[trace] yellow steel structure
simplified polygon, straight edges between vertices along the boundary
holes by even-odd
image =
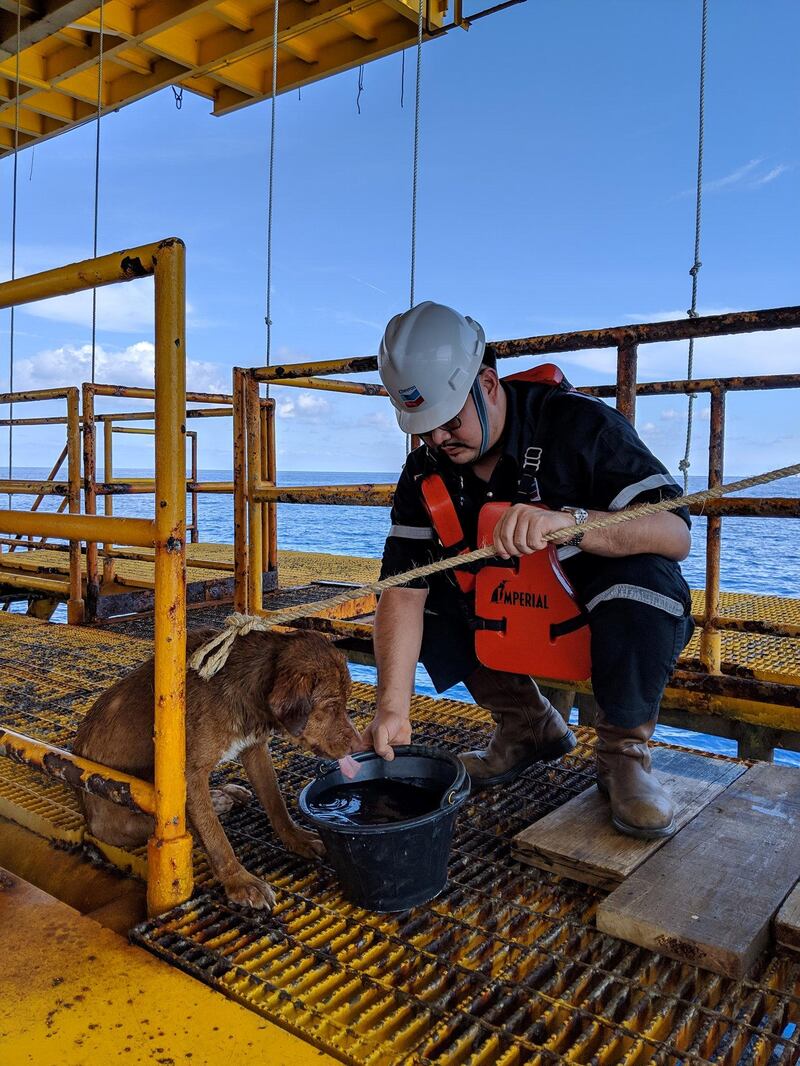
[[[172,84],[211,99],[214,115],[223,115],[272,95],[274,8],[264,0],[106,0],[103,6],[101,113],[112,111]],[[47,139],[89,120],[97,114],[101,17],[99,0],[19,0],[21,31],[17,39],[16,2],[3,0],[0,23],[0,155],[13,150],[17,127],[20,148]],[[277,92],[282,93],[400,50],[416,43],[419,7],[416,0],[284,0],[279,5],[277,44]],[[445,26],[447,0],[422,0],[425,40],[461,23],[459,0],[454,21]],[[20,91],[18,115],[15,99],[18,50]]]
[[[31,510],[36,509],[44,496],[57,493],[65,495],[65,503],[71,515],[80,513],[80,439],[79,396],[77,387],[64,388],[0,394],[0,404],[65,399],[67,408],[66,423],[66,445],[48,481],[37,483],[3,482],[3,491],[10,493],[35,493],[37,497]],[[69,622],[77,624],[83,620],[84,608],[82,595],[80,542],[73,538],[69,543],[70,562],[67,607]],[[65,457],[68,464],[68,480],[65,484],[53,481]]]
[[[141,784],[141,807],[154,815],[155,829],[148,846],[148,906],[152,912],[159,912],[187,899],[192,890],[191,841],[185,819],[185,648],[186,626],[185,583],[185,428],[186,406],[185,371],[185,257],[183,243],[175,238],[0,284],[0,309],[146,276],[155,277],[155,398],[156,460],[154,520],[96,517],[87,492],[87,515],[63,515],[0,510],[0,533],[62,537],[87,542],[87,555],[101,540],[155,548],[155,785]],[[3,738],[6,754],[75,773],[81,762],[68,752],[22,735]]]
[[[196,863],[198,891],[184,905],[132,929],[131,938],[175,967],[168,974],[123,940],[13,879],[0,892],[0,950],[14,955],[4,972],[5,1035],[0,1007],[0,1046],[11,1062],[44,1066],[125,1060],[221,1063],[240,1050],[239,1033],[253,1044],[241,1048],[249,1062],[275,1066],[327,1061],[325,1054],[354,1066],[590,1066],[709,1066],[790,1066],[800,1057],[800,960],[780,950],[766,951],[746,980],[736,982],[608,937],[594,926],[600,890],[518,865],[509,854],[514,833],[593,784],[591,731],[578,727],[579,747],[559,763],[535,767],[510,788],[471,797],[457,822],[446,890],[434,902],[409,912],[379,916],[346,901],[328,863],[296,857],[279,841],[257,801],[222,816],[230,841],[244,864],[272,883],[278,901],[271,917],[227,906],[206,863]],[[16,722],[29,715],[38,733],[56,743],[71,734],[96,693],[151,652],[151,642],[106,630],[89,630],[0,615],[0,699]],[[473,704],[414,696],[410,713],[419,743],[462,748],[484,744],[492,724],[487,712]],[[0,800],[10,793],[2,812],[24,823],[33,798],[40,832],[73,841],[75,793],[56,780],[46,793],[22,792],[16,765],[0,759]],[[314,775],[314,760],[279,735],[270,742],[276,769],[287,795],[294,794]],[[348,707],[361,729],[374,715],[375,688],[355,682]],[[137,877],[145,875],[146,857],[139,851],[104,848],[106,858]],[[119,914],[134,893],[130,880],[121,880],[119,908],[96,886],[90,903]],[[215,770],[214,783],[242,783],[241,767],[233,761]],[[199,981],[227,996],[200,998]],[[295,1033],[305,1044],[275,1030],[275,1024]],[[0,859],[9,852],[0,826]],[[249,1020],[266,1027],[253,1037]],[[33,690],[28,706],[17,694]],[[163,1001],[156,1016],[151,993]]]
[[[241,1005],[236,1004],[129,943],[123,937],[12,874],[0,870],[0,952],[4,958],[2,1018],[0,1028],[3,1063],[70,1066],[123,1061],[129,1064],[178,1063],[209,1066],[236,1060],[287,1066],[308,1063],[326,1066],[337,1061]],[[25,946],[20,951],[20,934],[23,929]]]
[[[781,610],[753,615],[753,603],[743,616],[723,609],[724,597],[720,590],[721,530],[723,516],[776,518],[800,516],[800,499],[762,497],[745,499],[730,497],[692,511],[707,516],[706,581],[702,604],[694,602],[694,614],[701,630],[682,657],[665,699],[665,707],[679,707],[696,718],[723,717],[737,724],[740,749],[770,758],[769,729],[800,733],[800,644],[796,619]],[[376,357],[357,357],[234,370],[236,441],[240,489],[235,515],[236,608],[254,613],[263,612],[260,576],[276,555],[264,531],[274,535],[274,526],[264,513],[280,503],[388,506],[392,502],[393,486],[386,484],[278,486],[270,458],[274,451],[274,425],[269,437],[257,418],[258,384],[310,387],[364,395],[383,395],[379,385],[330,380],[327,375],[375,372]],[[641,383],[637,381],[638,344],[800,327],[800,307],[786,307],[544,336],[491,342],[498,358],[526,355],[539,358],[576,350],[618,347],[618,375],[613,385],[582,387],[577,391],[599,397],[614,397],[617,409],[633,423],[637,396],[708,392],[710,397],[709,486],[722,484],[725,425],[725,396],[730,392],[800,388],[800,375],[790,374]],[[588,686],[568,683],[565,689],[589,692]],[[355,635],[341,624],[339,635]],[[360,638],[365,643],[369,635],[366,628]]]
[[[110,430],[109,424],[115,416],[95,416],[95,397],[100,396],[158,400],[158,389],[85,382],[82,387],[83,414],[82,412],[85,506],[86,514],[96,514],[97,495],[105,494],[104,507],[106,515],[114,513],[108,496],[114,492],[114,482],[106,471],[106,482],[98,483],[96,473],[97,443],[96,421],[104,422],[104,441],[107,459],[111,457]],[[94,618],[96,601],[100,591],[100,572],[98,562],[98,544],[87,543],[86,560],[87,598],[89,602],[89,617]],[[185,420],[187,416],[186,401],[224,405],[220,415],[230,414],[231,395],[189,392],[184,390],[181,435],[186,436]],[[148,494],[157,489],[158,480],[142,479],[138,485],[132,483],[126,492]],[[212,486],[210,491],[231,491],[231,487],[224,482],[220,487]],[[104,563],[104,576],[111,578],[114,569]],[[191,490],[194,502],[198,491],[206,491],[193,484]],[[106,540],[103,556],[107,556],[111,541]],[[117,543],[132,545],[136,542],[117,539]],[[156,458],[158,462],[159,454],[157,437]],[[183,464],[185,481],[185,457]]]

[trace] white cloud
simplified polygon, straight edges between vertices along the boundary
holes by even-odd
[[[721,178],[709,181],[704,184],[704,191],[713,191],[736,184],[751,174],[753,170],[761,164],[762,159],[754,159]]]
[[[671,408],[661,412],[660,419],[664,421],[672,421],[681,418],[682,416],[675,408]]]
[[[791,168],[785,164],[779,164],[762,177],[756,179],[753,183],[753,187],[764,185],[774,180],[783,173]]]
[[[17,379],[15,383],[19,388],[40,388],[78,384],[91,379],[91,345],[67,346],[43,351],[18,363]],[[152,388],[154,383],[154,345],[149,341],[139,341],[123,349],[109,349],[98,345],[96,349],[96,380],[100,382]],[[187,390],[201,392],[228,393],[230,386],[225,384],[227,372],[216,364],[188,359],[187,364]]]
[[[787,171],[793,169],[789,164],[779,163],[761,175],[753,173],[763,164],[764,160],[760,158],[751,160],[729,173],[719,178],[705,181],[703,187],[704,193],[711,193],[737,186],[752,189],[756,189],[770,183]],[[696,189],[684,189],[680,194],[681,197],[695,196]]]
[[[154,332],[154,295],[152,277],[128,283],[103,287],[97,290],[97,326],[99,331],[130,333]],[[65,296],[57,297],[26,305],[22,309],[25,313],[35,317],[78,326],[90,330],[92,323],[92,291],[85,291]],[[193,307],[187,302],[186,311],[188,316],[192,315]]]
[[[97,289],[97,323],[99,329],[117,332],[131,332],[154,331],[154,300],[152,279],[143,279],[130,283]],[[86,291],[41,301],[24,307],[26,313],[32,316],[79,326],[90,329],[92,322],[92,291]]]
[[[321,416],[328,411],[330,405],[327,399],[302,392],[297,399],[291,398],[278,401],[277,408],[278,417],[284,419],[296,419],[301,421],[315,423],[321,421]]]
[[[306,412],[315,413],[320,413],[328,408],[329,404],[327,400],[320,397],[303,393],[299,396],[298,405],[299,409]]]

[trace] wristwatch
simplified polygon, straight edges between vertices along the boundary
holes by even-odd
[[[589,522],[589,512],[584,508],[568,506],[563,506],[560,511],[572,514],[577,528]],[[579,529],[570,540],[564,542],[565,545],[578,547],[583,539],[584,533]]]

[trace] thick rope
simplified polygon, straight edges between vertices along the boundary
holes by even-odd
[[[692,277],[692,298],[691,307],[687,313],[690,318],[697,318],[698,273],[702,266],[700,258],[703,176],[705,89],[707,42],[708,0],[703,0],[702,16],[698,140],[694,261],[689,273]],[[684,492],[688,492],[688,485],[693,423],[694,404],[697,397],[697,393],[688,393],[687,427],[684,456],[678,465],[683,474]],[[694,339],[689,339],[687,370],[687,381],[693,378]]]
[[[423,28],[423,0],[419,0],[418,11],[417,40],[417,54],[415,100],[415,110],[413,156],[412,192],[411,243],[410,268],[410,308],[415,307],[416,257],[417,214],[419,151],[421,88]]]
[[[274,0],[273,19],[273,45],[270,134],[268,180],[267,258],[266,299],[266,342],[265,365],[270,367],[271,359],[272,321],[271,300],[273,221],[274,169],[275,147],[277,77],[278,49],[279,0]],[[269,384],[267,383],[265,391],[269,397]]]
[[[99,45],[97,99],[95,127],[96,132],[95,155],[94,202],[93,243],[93,257],[97,259],[98,245],[100,167],[100,147],[101,117],[103,101],[103,70],[104,48],[104,0],[101,0],[99,12]],[[92,330],[91,353],[91,380],[93,384],[96,379],[96,348],[97,326],[97,288],[92,289]]]
[[[20,48],[21,26],[21,3],[17,4],[16,35],[15,100],[14,145],[13,170],[12,215],[11,268],[11,280],[16,278],[16,252],[18,180],[19,131],[20,103]],[[10,312],[9,361],[9,392],[13,393],[14,387],[15,325],[15,308],[12,304]],[[8,479],[12,481],[13,471],[13,415],[14,407],[12,401],[9,405],[8,464]],[[12,509],[12,493],[8,494],[8,507]]]
[[[402,586],[410,581],[491,558],[497,555],[496,549],[490,545],[459,555],[443,559],[342,593],[332,598],[287,608],[271,613],[268,617],[233,614],[226,620],[226,629],[195,651],[189,661],[190,668],[195,669],[204,680],[214,676],[225,664],[235,638],[253,631],[265,631],[303,617],[307,617],[362,597],[366,593],[378,594],[390,588]],[[800,463],[699,492],[653,503],[646,503],[605,515],[580,526],[583,534],[606,528],[658,513],[704,502],[731,493],[738,492],[784,478],[800,474]],[[546,535],[543,540],[556,543],[571,539],[576,531],[569,527]]]

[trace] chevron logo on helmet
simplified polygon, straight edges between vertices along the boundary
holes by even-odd
[[[404,389],[399,389],[400,396],[405,406],[412,409],[417,407],[424,403],[424,398],[420,393],[416,386],[413,385]]]

